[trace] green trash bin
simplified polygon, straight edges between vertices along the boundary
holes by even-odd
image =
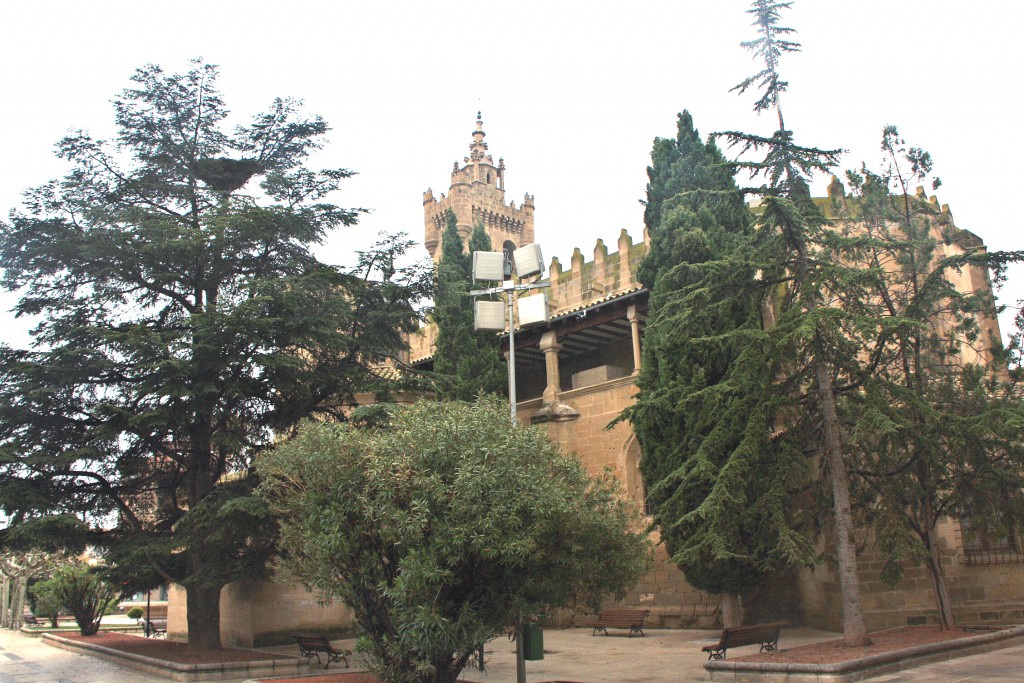
[[[523,636],[524,660],[542,660],[544,657],[543,632],[539,624],[531,622],[524,625]]]

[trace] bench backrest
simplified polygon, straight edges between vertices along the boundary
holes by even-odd
[[[322,635],[296,635],[298,642],[305,647],[316,648],[330,648],[330,643],[326,637]]]
[[[600,614],[601,618],[645,618],[649,613],[649,609],[621,608],[609,608],[601,611]]]
[[[767,641],[774,641],[778,639],[780,629],[788,623],[786,621],[727,628],[722,630],[722,644],[726,647],[736,647],[744,645],[757,644]]]

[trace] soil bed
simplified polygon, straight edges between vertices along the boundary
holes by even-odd
[[[296,677],[261,679],[258,683],[380,683],[380,680],[372,674],[367,672],[338,672],[318,675],[308,675]]]
[[[59,634],[63,638],[92,645],[100,646],[127,653],[135,654],[178,664],[203,664],[295,659],[294,658],[270,653],[230,648],[210,651],[190,649],[187,644],[158,638],[148,638],[137,636],[113,633],[103,633],[92,636],[83,636],[79,634]],[[364,683],[361,681],[346,681],[346,683]]]
[[[378,678],[369,673],[363,672],[340,672],[327,674],[286,678],[263,679],[261,683],[265,682],[274,683],[380,683]]]
[[[729,657],[728,661],[814,664],[831,664],[904,649],[925,644],[959,639],[979,635],[976,631],[967,631],[958,628],[943,632],[938,626],[909,626],[870,634],[873,644],[866,647],[847,647],[841,639],[770,652],[766,652],[738,657]]]

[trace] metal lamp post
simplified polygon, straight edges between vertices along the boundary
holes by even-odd
[[[473,280],[501,282],[498,286],[469,292],[474,297],[502,293],[506,295],[508,313],[506,318],[503,302],[479,301],[474,302],[474,330],[503,332],[507,323],[509,338],[508,368],[510,412],[511,421],[516,424],[515,338],[515,303],[519,300],[519,322],[521,328],[546,322],[548,318],[547,296],[543,293],[537,296],[519,299],[517,293],[551,286],[549,281],[522,283],[523,279],[539,274],[543,269],[543,261],[539,244],[529,244],[514,251],[511,256],[515,269],[506,269],[506,258],[502,252],[473,252]]]
[[[513,426],[517,425],[515,358],[515,305],[518,298],[519,304],[519,322],[521,327],[547,322],[549,315],[546,293],[520,299],[516,296],[520,292],[549,287],[550,281],[523,284],[521,280],[543,272],[543,261],[539,244],[529,244],[513,252],[510,259],[503,252],[473,252],[473,280],[501,282],[498,286],[469,292],[474,297],[503,293],[507,301],[507,324],[509,335],[508,371],[509,383],[510,418]],[[501,332],[506,328],[505,303],[476,300],[474,304],[474,330]],[[521,615],[516,628],[516,644],[517,683],[526,683],[524,624]]]

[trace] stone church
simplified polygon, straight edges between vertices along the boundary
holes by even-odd
[[[605,429],[634,398],[649,294],[636,279],[637,268],[648,248],[646,233],[633,238],[623,230],[612,250],[599,239],[587,256],[577,247],[566,266],[552,258],[547,272],[550,321],[515,333],[517,415],[521,423],[541,425],[567,451],[576,452],[593,474],[610,466],[639,505],[644,505],[645,489],[639,470],[640,446],[627,423]],[[437,196],[429,189],[423,195],[425,229],[424,244],[433,259],[438,259],[446,211],[453,210],[463,239],[481,222],[495,247],[508,251],[534,242],[534,197],[526,194],[520,204],[505,198],[505,160],[493,161],[479,114],[467,156],[453,167],[448,191]],[[946,572],[956,617],[960,623],[1020,623],[1024,618],[1024,559],[1019,532],[998,538],[981,538],[962,520],[948,519],[940,528]],[[351,623],[351,613],[343,604],[322,609],[313,597],[296,585],[239,583],[225,587],[221,599],[222,638],[225,645],[251,646],[271,643],[296,630],[337,628]],[[797,572],[747,600],[748,618],[780,619],[841,631],[839,587],[834,568],[826,563],[814,569]],[[720,626],[719,597],[693,589],[659,545],[654,568],[624,600],[625,604],[650,608],[650,627],[713,628]],[[868,629],[875,630],[935,620],[931,583],[925,568],[909,568],[903,581],[893,588],[879,580],[882,564],[866,544],[858,566]],[[948,207],[942,207],[934,239],[947,256],[984,245],[977,236],[955,226]],[[435,328],[427,327],[411,338],[406,363],[421,369],[431,369]],[[185,636],[184,591],[172,587],[169,612],[169,636]],[[834,218],[833,208],[845,200],[842,185],[834,180],[827,197],[818,200],[827,217]],[[964,269],[963,287],[989,286],[985,271]],[[998,338],[998,324],[993,316],[982,321],[984,329]],[[571,623],[574,615],[563,615],[562,624]]]
[[[649,294],[636,279],[637,266],[647,252],[647,234],[636,242],[623,230],[613,252],[599,239],[586,257],[577,247],[566,269],[555,257],[548,268],[550,323],[515,333],[518,415],[521,422],[542,425],[566,450],[576,452],[593,474],[611,466],[640,506],[644,504],[645,489],[638,465],[641,450],[627,423],[605,428],[633,400]],[[447,209],[454,211],[463,238],[481,221],[493,243],[507,251],[534,242],[534,196],[526,195],[520,205],[505,199],[505,162],[500,157],[496,166],[488,148],[479,116],[467,156],[453,168],[448,192],[436,198],[431,190],[424,193],[425,246],[436,261]],[[1018,623],[1024,616],[1024,556],[1019,533],[988,539],[972,534],[963,520],[947,519],[940,531],[944,545],[945,568],[959,623]],[[711,628],[719,625],[719,598],[691,588],[660,546],[655,568],[626,600],[628,604],[650,608],[651,626]],[[781,616],[822,628],[842,630],[838,580],[832,567],[825,564],[784,579],[752,599],[751,608],[769,620]],[[905,579],[893,588],[879,580],[882,563],[867,544],[859,566],[868,629],[874,630],[922,622],[935,612],[931,581],[924,568],[909,568]],[[938,212],[933,234],[941,257],[985,246],[975,234],[955,226],[950,209],[927,197]],[[417,367],[430,368],[433,339],[429,328],[412,340],[409,362]],[[827,196],[816,200],[827,218],[835,218],[846,201],[843,185],[834,178]],[[991,287],[985,270],[970,266],[957,276],[965,292]],[[984,338],[1000,338],[998,323],[993,315],[980,320]],[[992,362],[991,350],[981,349],[979,361]]]

